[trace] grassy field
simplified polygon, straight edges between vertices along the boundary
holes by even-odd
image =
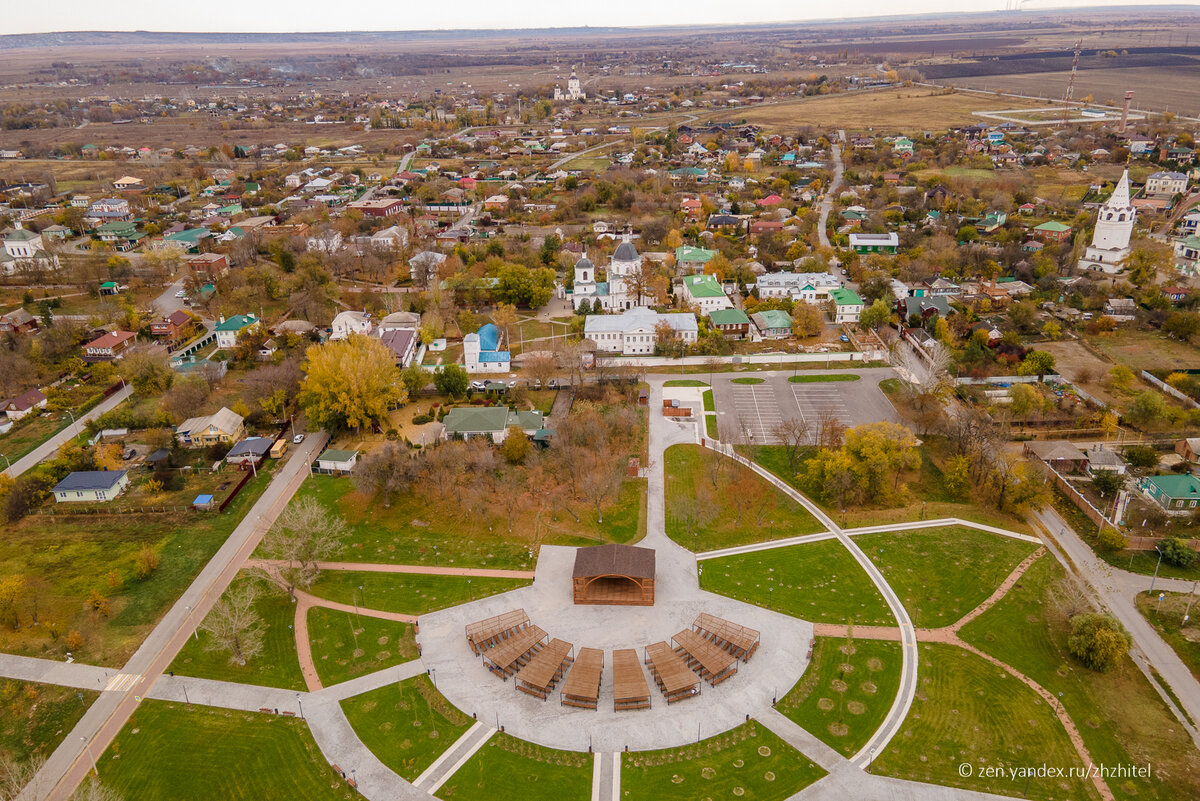
[[[341,706],[357,736],[384,764],[409,781],[414,780],[472,725],[471,718],[451,705],[432,685],[427,676],[422,675],[344,700]]]
[[[323,686],[329,686],[414,659],[419,656],[412,625],[347,613],[320,607],[311,607],[308,613],[308,629],[314,663]]]
[[[590,797],[593,757],[583,753],[558,751],[516,739],[506,734],[500,733],[495,735],[441,787],[438,797],[447,801],[495,801],[499,799],[526,799],[530,801],[584,801]]]
[[[829,623],[854,623],[860,625],[895,625],[895,619],[866,573],[836,538],[816,542],[702,561],[700,583],[704,589],[806,620]]]
[[[1135,371],[1159,369],[1200,369],[1200,349],[1157,333],[1129,328],[1123,328],[1102,336],[1091,337],[1089,341],[1115,363],[1124,364]]]
[[[814,383],[837,382],[846,382],[859,380],[861,376],[854,374],[824,374],[812,375],[796,374],[788,378],[789,383]]]
[[[371,609],[415,615],[423,614],[499,593],[530,585],[532,580],[414,574],[397,574],[344,571],[324,571],[310,589],[313,594],[330,600]]]
[[[17,762],[24,762],[33,757],[47,757],[64,739],[98,696],[98,692],[82,691],[59,686],[11,680],[0,680],[0,759],[7,758]]]
[[[950,644],[925,644],[921,646],[917,694],[905,723],[886,749],[874,759],[873,772],[918,781],[1036,799],[1091,799],[1099,797],[1086,779],[1035,779],[1026,787],[1013,783],[1010,777],[984,778],[977,769],[984,766],[1033,767],[1045,764],[1066,769],[1079,763],[1067,734],[1050,706],[1019,680],[976,655]],[[959,773],[962,764],[971,764],[974,774],[966,778]]]
[[[899,596],[917,627],[933,628],[951,624],[972,610],[988,597],[1024,558],[1037,548],[1034,544],[959,526],[864,535],[854,538],[856,542],[876,564]]]
[[[105,783],[125,798],[141,801],[225,801],[236,798],[264,801],[329,801],[352,798],[353,790],[328,766],[302,719],[207,708],[150,700],[144,701],[99,761],[99,773]]]
[[[783,801],[824,776],[826,772],[763,726],[751,722],[722,734],[682,748],[625,754],[622,761],[622,797],[635,801],[698,801],[705,798],[743,798],[758,801]]]
[[[666,533],[677,543],[698,552],[817,532],[823,529],[820,523],[801,507],[751,470],[726,457],[694,445],[674,445],[665,451],[666,496],[669,500],[666,511]]]
[[[514,522],[514,535],[507,536],[506,521],[433,514],[427,500],[414,492],[394,496],[388,509],[377,499],[358,493],[349,479],[319,476],[307,479],[295,498],[313,497],[345,518],[349,530],[338,559],[361,562],[532,569],[529,553],[536,510],[520,510]],[[589,545],[611,542],[629,543],[641,535],[645,490],[645,481],[625,480],[612,502],[604,509],[602,526],[582,505],[575,510],[579,520],[559,511],[556,520],[541,519],[541,526],[551,528],[544,544]]]
[[[858,752],[882,723],[894,700],[899,687],[902,657],[900,643],[869,640],[847,640],[819,637],[814,647],[812,663],[794,687],[778,704],[778,710],[847,758]]]
[[[706,414],[705,419],[706,433],[708,437],[714,440],[718,440],[719,436],[717,416],[714,414]]]
[[[960,637],[1026,674],[1056,696],[1061,692],[1063,706],[1076,722],[1095,764],[1153,764],[1153,778],[1109,782],[1118,799],[1175,799],[1200,797],[1200,754],[1137,667],[1128,659],[1108,673],[1100,674],[1087,669],[1067,652],[1066,643],[1070,624],[1062,603],[1054,601],[1050,591],[1063,579],[1064,571],[1057,561],[1044,555],[1029,569],[1018,584],[992,608],[961,630]]]
[[[7,527],[0,541],[0,575],[25,575],[27,593],[18,601],[21,629],[0,629],[0,651],[40,656],[59,655],[66,652],[65,634],[77,630],[83,637],[83,646],[73,650],[77,660],[109,666],[122,665],[138,644],[230,534],[270,481],[270,474],[261,470],[222,514],[189,511],[181,514],[68,516],[57,517],[33,515]],[[140,581],[135,578],[136,556],[144,546],[158,552],[161,564],[149,578]],[[92,592],[108,600],[108,615],[86,607]],[[34,605],[42,626],[27,626]]]
[[[703,404],[703,408],[705,412],[715,412],[715,401],[712,389],[710,389],[704,392],[702,396]]]
[[[202,630],[189,639],[171,665],[170,670],[181,675],[297,690],[307,690],[297,656],[293,626],[295,607],[293,602],[284,591],[259,581],[260,594],[255,604],[257,613],[267,625],[262,653],[242,666],[230,662],[227,650],[207,651],[211,636]],[[250,580],[242,576],[239,581]]]
[[[745,119],[749,123],[762,125],[772,130],[785,130],[790,126],[804,125],[843,128],[850,132],[882,127],[884,132],[934,130],[960,124],[971,124],[980,121],[970,112],[1003,108],[1025,108],[1036,104],[1014,98],[998,98],[961,93],[945,94],[922,88],[905,88],[874,91],[857,91],[760,106],[711,115],[715,118]]]
[[[1200,630],[1192,613],[1198,611],[1194,609],[1189,610],[1189,602],[1193,607],[1195,598],[1187,593],[1166,592],[1161,604],[1158,600],[1158,591],[1153,595],[1147,592],[1138,593],[1136,600],[1139,610],[1143,615],[1176,652],[1197,679],[1200,680]],[[1185,623],[1183,619],[1186,610],[1190,620]]]

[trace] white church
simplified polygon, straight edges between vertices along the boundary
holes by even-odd
[[[581,101],[586,100],[586,94],[582,89],[580,80],[575,70],[573,65],[565,93],[560,86],[556,85],[554,91],[554,101]]]
[[[1099,210],[1092,243],[1088,246],[1079,262],[1080,268],[1116,275],[1122,268],[1122,263],[1131,250],[1130,241],[1136,218],[1136,211],[1131,202],[1128,170],[1125,170],[1112,195]]]
[[[615,311],[628,310],[641,305],[635,292],[630,289],[629,278],[641,269],[642,257],[627,237],[615,250],[608,266],[606,281],[597,281],[597,268],[585,255],[575,265],[571,296],[574,309],[578,310],[581,304],[586,301],[593,306],[598,298],[604,311]]]

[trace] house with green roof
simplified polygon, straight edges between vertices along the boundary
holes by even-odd
[[[256,316],[249,314],[241,314],[226,318],[222,317],[214,330],[216,334],[218,347],[226,349],[235,347],[240,333],[259,322]]]
[[[1069,236],[1071,231],[1071,227],[1061,222],[1055,220],[1051,220],[1034,227],[1033,232],[1035,237],[1046,243],[1056,243],[1065,241]]]
[[[211,232],[204,228],[192,228],[166,234],[155,244],[155,249],[174,249],[180,252],[191,253],[199,253],[199,240],[211,236]]]
[[[317,472],[336,474],[352,473],[357,463],[358,451],[331,449],[326,449],[317,459],[314,467]]]
[[[138,232],[135,223],[131,221],[112,221],[100,225],[95,232],[100,240],[112,245],[116,249],[124,251],[131,249],[145,235]]]
[[[704,266],[715,257],[716,251],[703,248],[688,246],[682,246],[675,249],[676,268],[683,272],[691,272],[702,271]]]
[[[750,315],[750,319],[761,337],[765,339],[773,339],[786,338],[792,334],[792,320],[786,312],[778,309],[769,309]]]
[[[727,309],[733,306],[715,276],[703,273],[685,275],[682,280],[682,297],[692,306],[704,314],[720,309]]]
[[[443,439],[461,438],[466,439],[479,437],[488,438],[497,443],[501,442],[507,437],[510,426],[517,426],[527,436],[531,437],[544,428],[544,417],[540,411],[518,411],[502,406],[481,407],[467,406],[459,406],[451,409],[443,420]]]
[[[864,308],[864,302],[856,292],[848,288],[836,288],[829,291],[830,297],[835,304],[834,317],[834,322],[838,324],[845,323],[857,323]]]
[[[739,339],[744,338],[750,333],[750,319],[743,310],[732,308],[725,308],[712,311],[709,316],[711,324],[727,338]]]
[[[1200,478],[1190,474],[1167,474],[1169,475],[1150,476],[1139,479],[1139,488],[1152,500],[1169,514],[1190,514],[1200,506]]]

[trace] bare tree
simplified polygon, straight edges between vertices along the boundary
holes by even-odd
[[[390,500],[393,494],[405,492],[411,487],[417,476],[420,468],[419,463],[405,447],[390,442],[366,455],[359,463],[354,475],[354,481],[357,489],[361,492],[373,495],[381,495],[384,508],[390,508]]]
[[[580,490],[596,510],[598,523],[603,523],[602,507],[619,486],[622,479],[622,461],[618,454],[606,449],[593,452],[578,468],[582,474],[579,483]]]
[[[819,410],[817,417],[817,436],[819,445],[824,448],[837,448],[841,446],[846,427],[831,408],[826,407]]]
[[[244,581],[234,585],[218,600],[200,628],[211,636],[205,650],[214,651],[229,651],[231,663],[242,665],[260,654],[263,648],[266,625],[255,609],[255,602],[259,596],[256,582]]]
[[[796,471],[802,448],[810,442],[811,433],[807,420],[790,418],[782,421],[772,429],[772,434],[780,443],[787,457],[789,468]]]
[[[553,354],[546,352],[539,352],[529,356],[522,368],[534,383],[544,385],[557,374],[558,366]]]
[[[310,496],[295,501],[286,508],[264,538],[262,548],[267,557],[284,561],[288,564],[279,573],[290,595],[297,586],[304,588],[310,587],[320,573],[319,563],[336,554],[346,531],[345,521]]]
[[[97,777],[90,776],[71,795],[69,801],[122,801],[123,796],[113,788],[103,785]]]

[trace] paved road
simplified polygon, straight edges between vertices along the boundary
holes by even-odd
[[[176,293],[184,289],[184,278],[180,277],[179,279],[167,287],[152,303],[154,310],[159,314],[165,317],[178,310],[185,309],[185,303],[183,299],[175,297]]]
[[[832,208],[835,193],[841,186],[843,178],[844,167],[841,157],[841,151],[838,143],[834,142],[831,145],[831,152],[834,162],[834,176],[820,204],[820,213],[818,227],[818,234],[820,243],[823,247],[830,248],[831,244],[827,234],[827,220]],[[842,142],[845,138],[844,131],[839,131],[838,137]]]
[[[310,464],[327,438],[323,435],[311,435],[299,446],[216,554],[149,635],[120,672],[130,679],[115,685],[120,689],[104,692],[46,762],[36,778],[19,797],[20,801],[65,801],[91,769],[88,751],[94,755],[103,753],[136,710],[141,698],[150,696],[159,677],[166,670],[195,628],[226,588],[308,474]]]
[[[84,424],[115,407],[131,395],[134,389],[128,385],[99,404],[65,429],[50,438],[4,471],[9,476],[15,478],[56,452],[60,445],[81,432]]]
[[[1169,685],[1192,720],[1200,720],[1200,684],[1176,653],[1161,637],[1136,608],[1134,596],[1138,590],[1148,588],[1149,578],[1135,575],[1112,567],[1097,556],[1093,551],[1054,509],[1048,507],[1033,515],[1050,534],[1047,544],[1062,551],[1076,568],[1082,579],[1093,589],[1095,596],[1130,632],[1136,648],[1134,653],[1135,661],[1147,672],[1139,657],[1152,665]],[[1183,723],[1199,748],[1200,735],[1195,728]],[[1185,585],[1190,590],[1191,582],[1172,582],[1172,589]]]

